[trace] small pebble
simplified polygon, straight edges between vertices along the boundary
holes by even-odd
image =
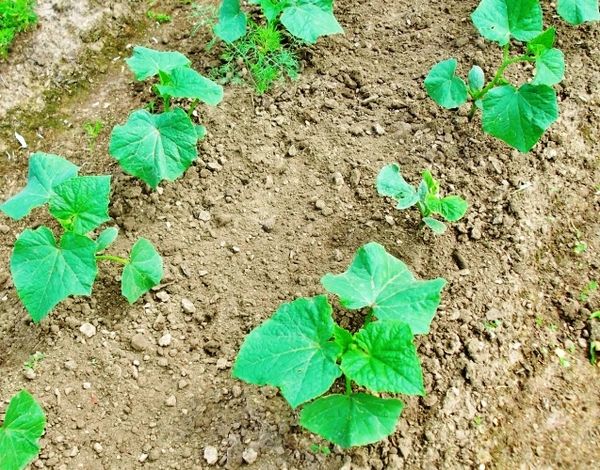
[[[89,382],[84,382],[82,386],[83,386],[83,389],[88,390],[92,388],[92,384]]]
[[[167,333],[163,335],[158,341],[159,346],[163,347],[167,347],[171,345],[172,341],[172,335],[169,333]]]
[[[95,452],[99,454],[102,453],[103,449],[103,446],[99,443],[97,442],[93,444],[93,448]]]
[[[176,398],[174,395],[170,395],[165,401],[165,405],[169,407],[175,407],[177,402]]]
[[[167,302],[170,300],[170,296],[166,291],[162,290],[156,293],[156,297],[162,302]]]
[[[181,301],[182,308],[185,313],[192,314],[196,312],[196,308],[193,302],[187,298],[183,298]]]
[[[37,375],[33,369],[29,367],[25,367],[23,371],[23,374],[26,379],[30,380],[34,380],[37,376]]]
[[[243,452],[242,456],[243,460],[248,464],[252,464],[257,461],[258,454],[256,450],[252,448],[248,448]]]
[[[95,326],[90,323],[84,323],[80,326],[79,330],[83,335],[89,338],[90,338],[96,335],[97,331]]]
[[[214,465],[218,460],[218,452],[216,448],[212,446],[206,446],[204,450],[204,458],[209,465]]]

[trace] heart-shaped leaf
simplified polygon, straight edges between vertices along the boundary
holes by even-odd
[[[135,46],[132,57],[126,59],[126,63],[134,74],[136,79],[141,81],[159,74],[159,72],[167,73],[176,68],[183,66],[189,66],[191,62],[186,56],[178,52],[165,52],[159,51],[139,46]]]
[[[543,52],[547,50],[552,48],[555,42],[556,32],[555,28],[550,28],[543,32],[527,43],[527,50],[537,56],[538,56]]]
[[[249,0],[249,4],[260,4],[264,14],[268,22],[272,22],[283,10],[287,6],[286,3],[278,0]]]
[[[223,87],[209,79],[204,77],[194,70],[188,67],[178,67],[167,73],[160,75],[167,79],[161,84],[156,87],[159,93],[163,96],[168,96],[182,98],[197,99],[215,107],[223,98]]]
[[[284,9],[280,19],[281,22],[292,35],[305,41],[310,44],[314,44],[320,36],[323,36],[343,33],[343,30],[334,15],[332,10],[331,3],[323,0],[291,0],[288,7]]]
[[[496,87],[487,93],[483,100],[483,127],[484,131],[502,140],[511,146],[523,152],[529,151],[553,122],[558,118],[558,108],[555,91],[550,87],[545,85],[536,85],[526,84],[517,89],[510,85]]]
[[[458,196],[453,195],[442,198],[432,197],[427,199],[427,206],[430,211],[441,215],[446,220],[450,222],[454,222],[462,218],[467,211],[468,205],[466,201]]]
[[[80,234],[85,234],[93,230],[109,220],[108,209],[110,193],[110,176],[85,176],[72,178],[62,183],[54,188],[55,195],[49,200],[49,211],[61,224],[65,229]]]
[[[539,0],[482,0],[471,16],[473,22],[482,36],[503,46],[513,38],[522,41],[528,41],[539,35],[542,30],[542,11]]]
[[[214,26],[213,31],[215,35],[227,43],[232,43],[246,34],[247,20],[246,15],[240,10],[240,0],[223,0],[219,9],[218,19],[218,23]]]
[[[428,333],[430,323],[440,302],[442,289],[447,281],[440,278],[426,281],[416,280],[405,264],[385,251],[385,247],[373,242],[362,246],[357,252],[350,267],[345,273],[337,275],[326,274],[321,281],[325,289],[339,297],[342,305],[349,309],[371,308],[374,315],[381,320],[400,320],[410,325],[413,334]]]
[[[560,16],[568,22],[574,25],[578,25],[587,22],[596,21],[600,20],[599,4],[598,0],[557,0],[557,11]]]
[[[39,322],[61,301],[72,295],[91,295],[92,286],[97,274],[97,268],[95,256],[96,243],[87,237],[67,231],[62,237],[58,247],[52,231],[43,226],[35,230],[26,229],[18,238],[14,247],[10,263],[11,274],[19,297],[35,322]]]
[[[235,363],[233,370],[234,377],[256,385],[272,385],[280,388],[282,394],[293,408],[319,396],[329,389],[341,372],[336,360],[342,348],[331,340],[334,333],[334,323],[332,317],[332,309],[324,295],[311,298],[300,298],[290,303],[282,304],[271,318],[250,333],[245,339]]]
[[[424,395],[423,377],[416,349],[413,343],[413,335],[408,324],[395,321],[378,321],[369,323],[365,328],[360,330],[354,337],[354,345],[349,348],[342,357],[341,368],[345,375],[360,385],[365,387],[374,392],[391,392],[412,395]]]
[[[77,175],[78,167],[68,161],[60,156],[38,152],[31,155],[29,162],[28,181],[26,187],[19,193],[8,200],[0,206],[0,210],[13,219],[18,220],[24,217],[30,213],[32,209],[46,204],[54,193],[54,187],[67,180]]]
[[[400,400],[394,399],[385,399],[361,393],[348,395],[331,395],[318,399],[304,407],[300,415],[300,424],[307,429],[344,448],[365,445],[376,442],[386,437],[394,432],[399,417],[404,406]]]
[[[37,456],[40,450],[39,440],[43,434],[46,424],[45,414],[41,407],[31,395],[26,390],[22,391],[13,396],[6,411],[4,422],[0,428],[0,469],[9,470],[22,470]]]
[[[380,195],[390,197],[397,201],[397,209],[405,209],[411,207],[419,201],[419,197],[415,188],[404,180],[401,174],[399,165],[395,164],[388,164],[378,174],[376,182],[377,190]]]
[[[182,175],[198,156],[196,145],[198,136],[194,125],[188,116],[182,109],[177,108],[172,111],[157,115],[151,114],[144,110],[138,110],[131,114],[126,124],[114,128],[112,132],[109,149],[110,154],[120,163],[124,171],[141,179],[154,189],[164,179],[172,181]]]
[[[133,246],[131,252],[129,262],[125,267],[122,274],[122,294],[131,305],[136,301],[144,294],[154,287],[159,284],[163,276],[163,266],[162,259],[150,241],[140,238]]]
[[[457,66],[457,59],[448,59],[438,63],[432,67],[424,82],[425,87],[429,95],[436,103],[445,108],[451,109],[459,107],[467,101],[467,95],[468,91],[465,82],[455,74]]]

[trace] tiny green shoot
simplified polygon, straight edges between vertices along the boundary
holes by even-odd
[[[12,397],[5,414],[4,421],[0,427],[0,469],[7,470],[21,470],[34,460],[40,450],[40,445],[39,441],[44,432],[46,424],[46,418],[43,410],[30,393],[23,390]]]
[[[502,321],[497,319],[495,320],[489,321],[485,321],[484,323],[484,327],[489,330],[494,330],[499,327],[502,323]]]
[[[60,156],[36,152],[29,158],[29,172],[27,185],[22,191],[0,205],[0,211],[14,220],[20,220],[36,208],[48,204],[48,210],[63,230],[58,242],[52,230],[45,226],[24,230],[16,240],[10,261],[10,271],[18,295],[34,322],[40,322],[60,302],[73,295],[91,295],[100,262],[111,261],[123,266],[121,292],[131,304],[161,281],[163,274],[162,259],[149,241],[141,237],[133,246],[129,258],[106,253],[106,249],[114,242],[118,234],[117,227],[106,228],[93,239],[89,234],[109,220],[110,176],[78,176],[79,168]]]
[[[298,299],[281,305],[272,317],[251,332],[244,341],[233,368],[233,376],[252,384],[277,386],[292,408],[304,405],[300,413],[300,424],[310,431],[344,448],[377,442],[394,432],[404,404],[396,398],[383,398],[379,394],[425,395],[425,390],[421,368],[414,341],[414,335],[427,333],[441,299],[441,291],[446,283],[444,279],[416,280],[405,264],[391,255],[378,243],[369,243],[359,249],[347,271],[339,275],[327,274],[320,280],[326,290],[339,297],[341,306],[348,310],[365,310],[363,325],[357,332],[348,331],[334,322],[332,306],[325,295]],[[343,392],[324,395],[338,381]],[[354,391],[353,383],[360,387],[360,391]]]
[[[473,23],[483,37],[498,44],[502,49],[502,62],[487,83],[484,72],[477,64],[469,70],[467,83],[455,73],[458,65],[457,59],[448,59],[438,63],[431,69],[424,82],[428,94],[436,103],[445,108],[457,108],[471,100],[469,119],[473,118],[478,109],[482,110],[482,123],[484,131],[522,152],[530,151],[543,134],[558,117],[558,101],[553,87],[563,80],[565,67],[564,54],[554,46],[556,33],[554,27],[543,31],[542,10],[538,0],[482,0],[471,16]],[[531,82],[515,87],[504,75],[510,66],[521,63],[535,65],[535,74]],[[511,55],[512,39],[525,44],[517,55]]]
[[[89,146],[91,152],[95,147],[97,138],[98,138],[105,126],[101,120],[96,120],[92,121],[86,121],[84,124],[84,129],[88,138],[90,143]]]
[[[466,213],[468,206],[467,202],[459,196],[451,195],[440,198],[439,191],[439,184],[427,169],[423,172],[421,184],[416,188],[405,181],[397,164],[388,164],[377,175],[376,185],[378,192],[381,196],[390,197],[396,201],[398,209],[406,209],[416,205],[420,210],[423,224],[430,228],[435,234],[443,234],[446,230],[446,225],[433,216],[438,216],[448,222],[455,222],[461,219]]]
[[[156,12],[152,10],[148,10],[147,13],[147,17],[151,20],[156,22],[160,24],[163,24],[168,23],[172,21],[172,17],[168,14],[160,12]]]
[[[580,301],[584,302],[588,300],[590,296],[598,290],[599,285],[597,281],[593,280],[587,283],[583,288],[578,297]]]
[[[45,355],[43,353],[39,352],[35,352],[34,354],[30,355],[28,359],[24,364],[24,368],[27,369],[35,370],[40,362],[41,362],[45,359]]]
[[[326,456],[330,455],[331,453],[330,447],[325,445],[321,445],[314,443],[310,446],[311,453],[312,452],[316,454],[320,454]]]
[[[584,253],[587,251],[588,247],[587,243],[583,241],[576,241],[575,245],[573,250],[575,254],[579,255]]]

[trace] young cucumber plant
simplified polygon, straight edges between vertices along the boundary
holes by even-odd
[[[401,174],[399,164],[390,164],[381,169],[375,182],[379,195],[393,198],[397,203],[397,209],[405,209],[417,205],[421,213],[423,223],[437,234],[445,233],[446,225],[432,216],[438,215],[448,222],[456,222],[464,216],[468,207],[467,201],[458,196],[454,195],[439,197],[439,183],[432,176],[428,170],[423,172],[421,184],[416,188],[405,181]]]
[[[22,470],[37,456],[40,450],[39,440],[44,432],[46,424],[46,418],[43,410],[33,397],[26,390],[22,391],[13,396],[6,411],[4,421],[0,429],[0,469],[7,470]]]
[[[152,88],[162,101],[164,109],[161,114],[153,114],[145,110],[137,110],[130,115],[126,124],[117,126],[113,129],[110,140],[109,152],[120,164],[124,171],[143,180],[154,190],[163,179],[172,181],[181,176],[198,156],[197,141],[205,137],[206,131],[204,126],[193,124],[192,113],[200,101],[215,107],[223,99],[223,90],[221,86],[204,77],[190,67],[190,59],[178,52],[163,52],[141,47],[134,47],[133,56],[126,60],[136,79],[141,81],[157,76],[159,81]],[[172,105],[173,98],[193,100],[186,110]]]
[[[0,211],[17,221],[30,213],[32,209],[48,204],[50,213],[64,229],[58,244],[51,229],[45,226],[34,229],[27,229],[21,233],[15,243],[10,262],[10,268],[14,284],[18,295],[34,322],[40,322],[58,303],[72,295],[90,295],[98,270],[97,265],[99,261],[111,261],[123,265],[121,287],[122,293],[130,303],[134,303],[137,299],[161,281],[163,274],[162,260],[154,247],[148,240],[141,238],[134,244],[128,258],[108,254],[104,251],[115,241],[118,231],[115,227],[105,228],[94,241],[88,234],[109,220],[108,211],[110,188],[110,176],[78,176],[78,167],[61,157],[43,153],[36,153],[30,156],[28,182],[24,189],[0,206]]]
[[[266,21],[264,25],[248,18],[241,9],[239,0],[222,0],[213,30],[216,37],[224,41],[226,48],[221,57],[225,64],[215,71],[227,80],[228,76],[235,76],[239,60],[245,65],[253,80],[256,90],[259,95],[267,91],[273,83],[285,75],[293,79],[297,78],[300,67],[296,49],[300,43],[314,44],[320,36],[344,33],[333,13],[333,0],[251,0],[250,3],[259,5]]]
[[[321,281],[325,289],[339,297],[341,305],[350,310],[365,309],[366,314],[363,325],[358,332],[353,333],[338,325],[332,317],[332,307],[325,295],[298,299],[280,306],[273,316],[250,333],[244,341],[233,368],[233,376],[252,384],[276,386],[293,409],[305,404],[300,414],[300,424],[307,429],[344,448],[372,443],[382,439],[394,432],[397,421],[404,406],[399,399],[378,397],[379,393],[395,393],[421,396],[425,394],[421,368],[412,335],[428,333],[430,323],[440,302],[445,279],[416,280],[405,264],[388,253],[378,243],[369,243],[359,249],[348,270],[340,275],[327,274]],[[334,393],[323,396],[340,376],[344,377],[345,393]],[[353,383],[371,393],[354,390]]]
[[[598,0],[557,0],[556,8],[559,15],[570,24],[577,25],[587,22],[598,21],[600,18],[599,4]]]
[[[563,79],[565,66],[563,53],[554,47],[555,29],[542,30],[542,10],[538,0],[483,0],[471,16],[474,24],[482,36],[502,46],[502,62],[492,78],[486,83],[483,70],[478,66],[473,66],[468,74],[468,85],[456,75],[457,59],[444,60],[433,67],[425,79],[425,87],[430,97],[437,103],[446,108],[458,108],[470,99],[472,103],[468,118],[472,118],[478,108],[482,110],[482,123],[484,131],[522,152],[527,152],[535,145],[542,135],[558,117],[558,107],[556,94],[552,87]],[[536,70],[533,80],[516,88],[504,76],[508,66],[519,63],[534,63]],[[512,38],[525,43],[523,52],[513,56],[510,52]]]

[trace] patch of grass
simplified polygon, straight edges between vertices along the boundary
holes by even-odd
[[[26,369],[30,369],[35,370],[38,364],[45,359],[45,355],[41,352],[37,352],[29,356],[28,360],[24,363],[24,368]]]
[[[84,123],[84,129],[90,141],[90,150],[93,150],[95,146],[98,137],[104,128],[104,123],[98,119],[94,121],[88,121]]]
[[[150,10],[147,11],[147,16],[150,20],[158,22],[159,24],[163,24],[168,23],[172,21],[172,17],[168,14],[160,12],[157,12]]]
[[[38,18],[34,10],[35,6],[35,0],[0,0],[0,59],[6,58],[10,47],[16,35],[17,34],[26,30],[37,23]]]
[[[579,296],[579,300],[583,302],[587,301],[592,294],[598,290],[599,286],[598,282],[594,280],[592,280],[585,285],[581,292]]]

